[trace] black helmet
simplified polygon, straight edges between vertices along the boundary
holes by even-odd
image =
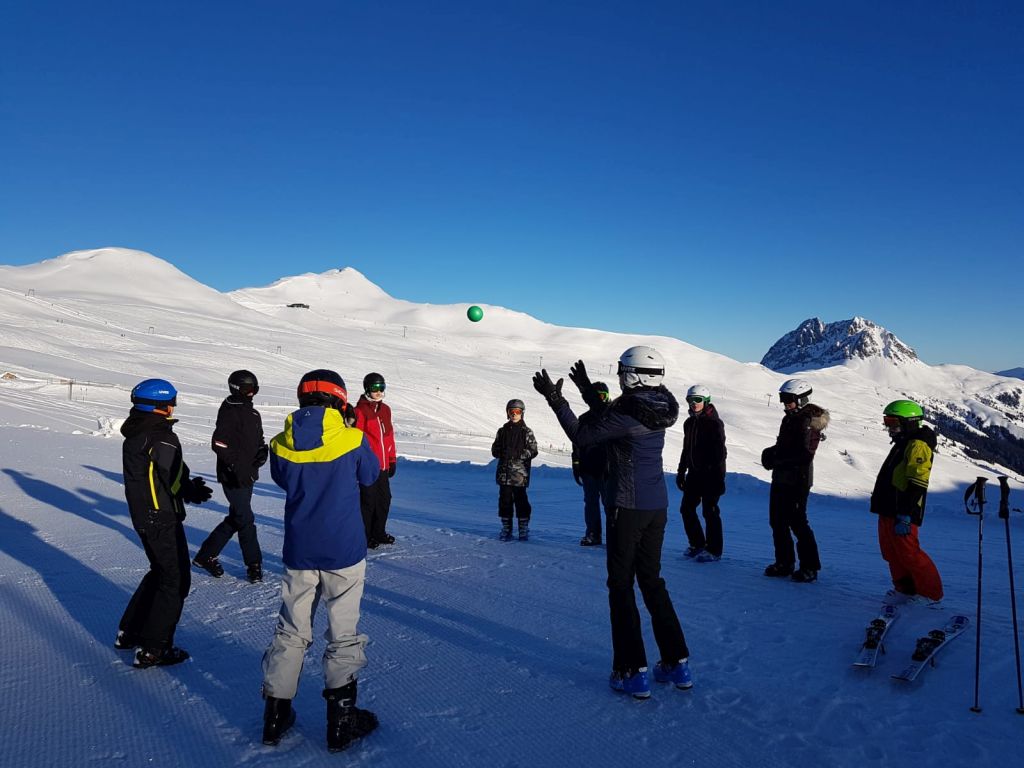
[[[610,398],[610,389],[606,383],[599,381],[592,382],[592,389],[599,397],[603,402],[607,402]]]
[[[374,391],[384,392],[386,386],[384,378],[381,374],[375,372],[371,372],[364,377],[363,382],[363,392],[367,395]]]
[[[297,391],[299,405],[303,407],[312,406],[322,406],[334,408],[342,412],[348,400],[344,381],[340,375],[334,371],[326,369],[317,369],[304,374],[300,380]]]
[[[513,409],[518,409],[522,412],[525,412],[525,406],[522,400],[518,399],[511,399],[506,405],[506,412],[507,412]]]
[[[259,390],[259,384],[257,378],[252,372],[243,369],[232,372],[228,379],[229,388],[232,394],[241,395],[255,395]]]

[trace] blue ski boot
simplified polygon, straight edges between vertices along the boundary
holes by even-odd
[[[647,667],[643,667],[633,672],[628,670],[624,671],[613,670],[609,679],[609,685],[614,690],[628,694],[638,699],[645,699],[650,697],[651,693]]]
[[[693,685],[692,676],[688,664],[688,659],[684,658],[674,665],[667,664],[659,661],[655,666],[654,671],[655,680],[660,683],[672,682],[679,689],[690,689]]]

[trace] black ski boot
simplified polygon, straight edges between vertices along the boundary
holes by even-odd
[[[346,685],[338,688],[324,690],[323,695],[327,702],[327,743],[330,753],[345,750],[351,742],[372,732],[379,724],[376,715],[369,711],[355,707],[357,687],[356,681],[354,680]]]
[[[212,576],[216,578],[222,577],[224,573],[223,567],[221,566],[217,557],[200,557],[198,554],[192,561],[193,565],[204,570]]]
[[[792,574],[791,579],[796,582],[805,583],[810,583],[817,580],[817,571],[815,570],[805,568],[801,568]]]
[[[266,696],[264,716],[264,725],[262,739],[264,745],[277,746],[282,736],[289,730],[294,723],[296,718],[291,699],[282,699]]]
[[[133,666],[140,669],[144,669],[156,666],[169,666],[181,663],[190,658],[188,652],[183,649],[174,646],[166,648],[139,648],[135,656]]]
[[[251,583],[255,584],[263,581],[263,573],[261,563],[247,565],[247,580]]]
[[[520,518],[518,521],[518,541],[527,541],[529,538],[529,518],[524,519]]]
[[[794,570],[792,565],[788,565],[777,563],[773,563],[765,568],[764,575],[771,577],[787,577],[792,575]]]
[[[499,534],[499,541],[512,541],[512,518],[501,518],[502,528]]]
[[[119,650],[130,650],[135,648],[139,643],[137,637],[125,630],[118,630],[114,643],[114,647]]]

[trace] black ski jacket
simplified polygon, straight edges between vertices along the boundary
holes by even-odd
[[[701,495],[722,495],[725,491],[726,463],[727,450],[724,424],[721,420],[713,404],[707,402],[699,413],[691,413],[683,423],[684,441],[678,468],[678,475],[684,478],[686,490]]]
[[[678,402],[666,387],[641,387],[627,390],[597,417],[584,422],[577,418],[564,398],[553,404],[555,415],[570,440],[582,450],[600,444],[606,445],[608,473],[602,498],[617,508],[636,510],[667,510],[668,497],[662,456],[666,430],[676,422],[679,412]]]
[[[219,407],[216,425],[211,442],[211,448],[217,456],[216,472],[218,481],[226,488],[249,487],[254,485],[259,475],[259,468],[267,461],[268,453],[259,412],[254,408],[250,397],[230,394]]]
[[[509,421],[498,430],[492,448],[492,456],[498,459],[496,470],[496,484],[503,486],[529,487],[531,462],[538,454],[537,442],[533,432],[523,421],[516,423]]]
[[[185,519],[185,504],[179,495],[183,487],[189,488],[191,483],[189,467],[184,462],[179,439],[172,429],[177,420],[152,412],[139,411],[133,408],[120,430],[125,439],[122,447],[125,494],[133,524],[137,531],[147,530],[152,526],[172,523]]]
[[[813,459],[830,419],[828,411],[812,403],[809,403],[800,408],[787,412],[783,418],[775,445],[767,449],[762,455],[762,463],[772,471],[772,482],[810,490],[813,484]]]

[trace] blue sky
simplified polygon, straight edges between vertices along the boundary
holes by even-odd
[[[886,2],[357,2],[53,3],[7,3],[0,19],[0,264],[32,263],[71,250],[113,245],[148,250],[219,290],[266,284],[287,275],[353,265],[395,297],[424,302],[498,303],[558,324],[670,335],[741,360],[757,361],[776,339],[811,315],[830,321],[861,315],[888,327],[932,363],[961,362],[990,371],[1024,364],[1024,309],[1020,306],[1024,237],[1024,11],[1018,3]]]

